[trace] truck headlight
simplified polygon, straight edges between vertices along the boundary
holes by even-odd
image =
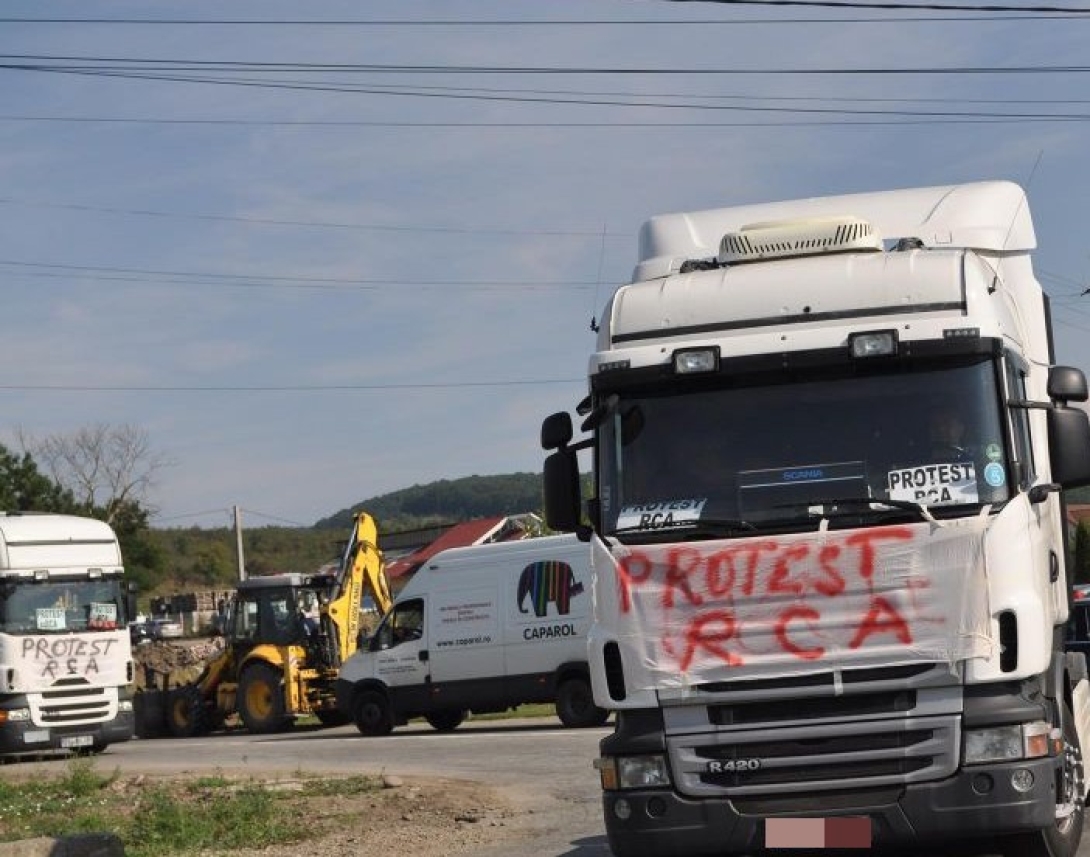
[[[603,790],[665,787],[670,785],[670,780],[665,757],[656,755],[624,757],[605,757],[597,759],[594,766],[599,770]]]
[[[0,710],[0,724],[7,722],[26,722],[31,719],[29,708],[15,708],[17,709]]]
[[[1049,752],[1051,725],[1045,722],[1040,721],[1031,723],[965,731],[964,760],[965,764],[978,764],[992,762],[1011,761],[1046,756]]]

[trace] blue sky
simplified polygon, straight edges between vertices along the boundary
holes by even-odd
[[[797,197],[999,178],[1027,185],[1038,236],[1037,271],[1054,302],[1058,360],[1090,369],[1086,212],[1090,199],[1085,71],[1090,18],[646,2],[243,2],[45,2],[5,5],[7,17],[291,21],[281,24],[0,23],[0,271],[7,303],[0,317],[0,440],[12,446],[19,430],[39,437],[101,423],[138,425],[170,462],[147,497],[160,526],[225,526],[231,506],[242,506],[247,523],[310,523],[368,497],[438,479],[540,470],[539,421],[583,397],[593,318],[635,265],[637,228],[653,214]],[[228,63],[289,63],[283,70],[224,67]]]

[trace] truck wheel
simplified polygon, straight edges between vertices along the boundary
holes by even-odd
[[[1050,827],[1032,834],[1020,834],[1006,838],[1003,844],[1004,854],[1008,857],[1076,857],[1084,825],[1084,771],[1080,747],[1072,713],[1065,702],[1063,709],[1063,735],[1064,743],[1060,790],[1057,799],[1055,823]]]
[[[425,720],[435,729],[440,732],[450,732],[455,730],[464,721],[466,714],[465,710],[457,709],[447,709],[435,711],[425,715]]]
[[[601,726],[608,718],[610,712],[595,705],[589,681],[581,677],[573,677],[563,681],[557,691],[556,710],[558,717],[566,727],[577,728]]]
[[[379,691],[370,690],[361,692],[356,698],[353,709],[355,722],[360,733],[366,736],[375,737],[387,735],[393,730],[393,718],[387,698]]]
[[[285,702],[281,672],[268,664],[260,663],[247,667],[243,673],[239,684],[237,702],[240,717],[248,730],[255,733],[269,733],[283,731],[289,723]]]
[[[200,689],[195,685],[184,685],[170,691],[167,697],[166,718],[168,731],[175,737],[193,737],[202,735],[210,731],[204,699]]]

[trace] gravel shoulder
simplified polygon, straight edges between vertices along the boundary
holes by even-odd
[[[292,817],[308,831],[306,841],[258,849],[207,852],[203,857],[291,857],[320,854],[334,857],[372,853],[395,853],[400,857],[438,857],[442,855],[477,854],[540,835],[544,819],[535,811],[534,796],[520,794],[471,780],[384,776],[383,788],[365,794],[301,797],[290,803]],[[195,679],[203,665],[221,650],[222,641],[216,640],[147,643],[135,648],[138,688],[153,682],[159,686],[165,673],[175,682]],[[302,789],[300,781],[278,778],[264,781],[271,788],[287,791]],[[152,777],[140,777],[119,779],[118,788],[139,787]],[[174,776],[163,779],[180,782]]]

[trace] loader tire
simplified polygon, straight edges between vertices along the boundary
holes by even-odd
[[[286,707],[282,673],[269,664],[259,663],[247,667],[243,673],[238,687],[237,704],[240,717],[244,725],[250,732],[263,734],[284,731],[291,723]]]
[[[184,685],[169,691],[165,713],[168,731],[175,737],[193,737],[206,734],[212,729],[203,695],[196,685]]]
[[[394,723],[393,715],[386,697],[383,693],[373,690],[360,692],[355,699],[353,707],[355,723],[360,733],[366,736],[375,737],[387,735],[392,731]]]

